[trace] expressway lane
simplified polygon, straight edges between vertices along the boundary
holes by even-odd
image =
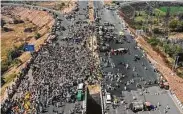
[[[71,41],[63,41],[63,37],[71,37],[72,40],[76,37],[81,37],[81,40],[85,39],[87,35],[91,35],[87,31],[89,30],[88,23],[84,24],[76,24],[77,21],[87,20],[87,16],[88,12],[87,8],[88,4],[88,1],[78,1],[78,11],[73,11],[68,14],[61,14],[60,12],[46,8],[40,7],[39,6],[23,5],[25,7],[48,11],[54,15],[56,14],[54,26],[52,29],[54,34],[58,40],[44,46],[40,50],[35,57],[32,64],[28,74],[24,77],[26,78],[22,80],[20,86],[16,89],[23,93],[15,93],[13,99],[18,99],[26,92],[32,94],[31,109],[30,113],[49,114],[69,114],[73,112],[76,113],[81,113],[83,109],[83,101],[75,101],[76,99],[73,95],[75,96],[77,92],[77,83],[82,83],[81,79],[88,74],[87,67],[89,63],[89,57],[84,55],[89,53],[82,47],[80,43],[76,43]],[[13,5],[22,6],[22,4],[4,4],[7,5]],[[70,14],[75,17],[71,19],[67,18]],[[4,112],[8,113],[13,110],[9,110],[8,111],[6,107]],[[87,26],[88,28],[84,29],[83,26]],[[79,57],[81,57],[83,61],[80,61]],[[85,62],[84,58],[88,58]],[[9,104],[11,109],[11,101]],[[66,30],[62,30],[63,27]],[[76,82],[76,85],[72,84]],[[67,66],[68,68],[64,70]],[[83,76],[83,72],[85,73]],[[30,84],[27,83],[30,82]]]
[[[136,43],[135,41],[128,30],[123,30],[125,27],[121,24],[125,22],[121,19],[120,19],[115,10],[109,10],[105,8],[104,7],[102,2],[100,1],[94,1],[94,6],[96,9],[98,14],[97,16],[102,18],[99,22],[99,26],[104,24],[104,22],[108,22],[114,25],[115,25],[115,33],[119,35],[119,32],[124,31],[126,38],[129,42],[123,41],[123,43],[121,44],[117,44],[113,42],[109,42],[110,47],[114,49],[117,49],[122,47],[124,48],[128,48],[130,52],[126,54],[122,55],[112,55],[111,58],[114,63],[116,67],[115,68],[109,67],[102,68],[102,71],[105,72],[105,78],[103,79],[104,87],[103,89],[106,90],[111,93],[112,97],[117,97],[118,100],[122,99],[127,103],[126,107],[128,107],[131,102],[136,101],[148,101],[155,105],[159,102],[163,105],[158,108],[158,109],[154,111],[150,111],[138,112],[138,114],[163,114],[165,109],[167,105],[172,108],[168,109],[168,113],[173,114],[180,114],[179,110],[178,110],[170,96],[169,97],[168,91],[162,90],[159,88],[157,84],[145,85],[144,84],[146,80],[146,82],[150,81],[154,83],[155,80],[158,80],[159,76],[158,73],[154,72],[154,68],[153,66],[147,59],[144,55],[143,50],[139,48],[135,50]],[[134,114],[130,109],[126,109],[124,104],[119,103],[117,107],[116,108],[112,108],[111,104],[109,109],[105,110],[108,114],[122,114],[120,113],[129,114]],[[126,76],[122,80],[118,82],[117,79],[116,73],[121,73]],[[144,92],[142,89],[136,87],[136,84],[140,84],[149,92],[142,95],[140,94]],[[124,89],[125,85],[125,83],[130,82],[133,78],[134,82],[134,83],[127,85],[126,84],[127,90]],[[124,65],[119,65],[120,62],[124,63],[129,65],[129,69],[126,69]],[[137,61],[134,61],[134,55],[138,55],[141,59]],[[107,59],[109,58],[105,56],[103,52],[101,52],[100,55],[103,58]],[[116,83],[119,84],[119,87],[115,87]],[[133,100],[134,95],[135,96],[137,100]],[[114,87],[112,90],[108,87]],[[112,73],[112,77],[110,73],[109,74],[108,76],[108,72]],[[157,96],[156,93],[160,93]],[[142,79],[143,77],[144,81]]]
[[[71,12],[74,17],[70,19],[66,19],[66,16],[63,16],[63,15],[59,13],[58,15],[58,19],[62,19],[63,21],[61,22],[61,26],[65,27],[67,29],[64,31],[56,31],[56,33],[58,36],[58,42],[61,44],[65,44],[67,45],[68,43],[62,40],[65,37],[73,37],[73,33],[78,30],[79,30],[78,26],[75,25],[76,22],[81,20],[85,20],[87,19],[86,16],[88,12],[87,9],[88,1],[78,1],[78,11],[73,11]],[[56,111],[57,112],[60,114],[62,113],[66,114],[70,114],[72,109],[75,109],[73,108],[77,106],[75,105],[83,105],[83,102],[77,102],[73,103],[64,103],[66,104],[62,107],[58,107],[55,105],[50,105],[47,110],[49,111],[45,113],[41,113],[44,114],[55,114]],[[82,9],[85,8],[86,10]],[[81,25],[83,26],[86,24]],[[57,22],[58,21],[54,22],[57,23]],[[53,112],[54,111],[55,109],[55,112]],[[75,46],[77,46],[76,44]],[[76,14],[73,14],[74,13]]]

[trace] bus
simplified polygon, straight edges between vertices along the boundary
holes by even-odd
[[[83,93],[82,90],[78,90],[77,93],[77,99],[78,101],[82,101],[83,97]]]
[[[84,83],[80,83],[79,85],[78,83],[77,92],[77,96],[76,96],[78,101],[82,101],[83,99],[84,91],[83,93],[84,87]]]

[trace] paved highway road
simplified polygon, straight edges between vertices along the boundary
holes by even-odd
[[[130,53],[129,53],[122,55],[113,55],[110,57],[105,56],[104,53],[100,53],[101,57],[106,59],[106,60],[110,59],[112,65],[113,63],[115,67],[115,68],[110,67],[104,68],[103,69],[103,73],[104,71],[106,75],[104,79],[104,89],[106,89],[108,93],[109,91],[113,97],[117,97],[117,99],[122,99],[128,103],[126,105],[119,102],[119,106],[116,108],[112,108],[112,106],[109,106],[109,110],[106,111],[107,113],[112,114],[134,114],[131,110],[124,108],[127,107],[133,100],[134,102],[133,97],[136,97],[137,101],[150,101],[153,105],[157,105],[158,101],[163,106],[160,106],[158,110],[152,111],[138,112],[138,114],[164,114],[164,109],[165,109],[167,105],[171,108],[167,110],[169,114],[180,114],[179,110],[178,109],[171,98],[169,94],[169,91],[161,90],[157,85],[157,84],[152,84],[147,86],[144,85],[145,81],[147,82],[150,81],[154,83],[155,80],[158,80],[158,75],[154,70],[153,65],[148,61],[143,52],[144,51],[139,48],[135,49],[136,43],[134,39],[130,34],[129,30],[124,30],[124,31],[127,41],[123,40],[123,44],[117,44],[113,42],[108,43],[113,49],[117,49],[122,47],[124,48],[128,48]],[[118,34],[126,27],[121,24],[125,22],[124,21],[120,19],[115,10],[109,10],[105,8],[104,9],[103,2],[98,1],[94,1],[94,3],[95,11],[99,11],[98,12],[97,16],[102,18],[101,19],[100,24],[103,24],[104,22],[108,22],[115,25],[115,33]],[[142,89],[136,87],[137,82],[138,83],[145,87],[147,93],[144,93],[144,96],[139,94],[143,93]],[[118,80],[122,80],[118,82],[117,83],[117,78],[118,78],[117,73],[122,73],[125,77],[121,79]],[[134,56],[137,55],[141,58],[137,61],[134,61]],[[121,62],[125,65],[119,65],[120,61]],[[129,69],[126,68],[126,64],[128,64],[129,68]],[[114,87],[114,91],[113,88],[111,91],[110,87]],[[116,85],[118,83],[119,87],[115,87]],[[130,84],[130,81],[132,81],[132,84]],[[124,88],[126,83],[126,89]],[[129,85],[127,84],[129,81]],[[112,74],[113,76],[110,75]],[[158,94],[160,95],[155,95]],[[104,98],[105,100],[105,95]]]
[[[89,29],[85,29],[86,31],[82,33],[85,34],[86,35],[79,34],[83,29],[83,26],[88,25],[88,23],[83,24],[82,22],[80,27],[76,22],[79,21],[87,20],[87,16],[88,12],[87,8],[88,4],[88,1],[79,1],[78,4],[78,11],[74,11],[69,14],[64,15],[57,11],[37,6],[25,5],[24,4],[25,7],[34,8],[40,9],[52,12],[59,16],[55,19],[54,30],[56,34],[58,41],[53,43],[54,44],[47,44],[51,47],[48,48],[49,52],[44,49],[42,49],[34,61],[34,65],[38,64],[38,66],[41,70],[39,70],[39,73],[51,66],[51,68],[44,73],[41,73],[41,75],[36,74],[34,69],[34,72],[31,68],[28,73],[25,77],[26,80],[23,80],[18,89],[20,91],[20,95],[17,91],[14,96],[14,99],[18,98],[22,95],[23,91],[22,88],[27,87],[26,91],[36,91],[34,92],[38,94],[33,97],[39,99],[34,100],[34,105],[36,101],[36,103],[40,105],[35,107],[37,108],[39,114],[70,114],[72,110],[73,110],[79,106],[79,113],[81,113],[82,109],[83,102],[77,102],[71,103],[65,102],[66,98],[62,101],[63,100],[56,100],[62,98],[62,94],[72,95],[67,91],[58,94],[58,91],[56,90],[59,86],[59,90],[65,85],[71,84],[73,80],[71,77],[69,78],[70,73],[74,71],[69,71],[70,70],[68,67],[67,71],[68,70],[67,76],[57,71],[55,71],[58,67],[59,66],[65,65],[65,67],[67,67],[71,62],[70,69],[75,63],[76,60],[77,63],[77,58],[72,64],[71,60],[78,56],[82,56],[81,54],[77,55],[78,53],[74,50],[75,51],[71,50],[73,48],[68,48],[68,44],[72,47],[80,47],[81,49],[80,43],[78,46],[76,43],[68,41],[68,42],[61,40],[66,37],[70,37],[73,38],[73,35],[78,35],[75,37],[82,37],[83,40],[87,34],[84,33]],[[60,50],[62,48],[62,53],[66,54],[59,58],[59,55],[57,55],[59,62],[58,62],[56,56],[55,58],[54,53],[51,53],[54,55],[50,55],[49,56],[50,52],[56,52],[56,50]],[[60,47],[60,49],[53,48],[57,43],[64,44],[65,44],[65,48]],[[62,61],[64,56],[66,57],[66,63],[60,63],[63,65],[57,64],[61,61]],[[81,70],[79,69],[74,73],[80,78],[84,75],[81,73],[77,75],[76,72]],[[85,61],[85,64],[80,63],[80,67],[86,67],[84,66],[90,62]],[[45,59],[45,57],[51,57],[51,59],[47,59],[46,61],[38,61],[41,57],[41,60]],[[77,88],[73,86],[74,87],[65,86],[68,88],[63,88],[71,91],[71,88]],[[48,76],[46,76],[51,70],[52,74],[47,81]],[[69,53],[75,54],[75,56],[71,59],[68,58],[69,54],[70,54],[70,58],[72,56],[74,56]],[[6,5],[15,5],[19,6],[21,4],[3,4]],[[63,50],[68,51],[68,50],[65,49],[70,49],[68,55],[68,52],[64,53]],[[72,70],[74,70],[78,67],[74,65]],[[67,79],[64,79],[64,85],[62,82],[63,77]],[[45,67],[47,63],[51,64],[46,67]],[[70,16],[73,16],[73,18],[66,18]],[[33,85],[35,86],[39,86],[39,88],[35,87],[34,89]],[[58,84],[57,81],[60,81],[58,86],[55,85]],[[39,67],[39,64],[43,64],[40,67]],[[84,68],[83,72],[87,71]],[[83,55],[88,53],[86,51]],[[62,28],[66,28],[63,31]],[[56,73],[56,76],[54,76],[54,73]],[[51,88],[55,86],[57,87],[55,88]],[[66,82],[66,81],[71,81],[67,83]],[[59,22],[58,20],[63,20]],[[83,57],[83,61],[84,59],[86,57]],[[42,78],[38,80],[37,81],[38,78]],[[38,81],[42,80],[40,83]],[[50,69],[53,68],[53,71]],[[78,49],[78,51],[82,51],[80,50]],[[66,96],[67,98],[70,96]],[[83,76],[86,76],[86,72],[85,75]],[[62,70],[64,70],[63,67]],[[78,77],[77,80],[79,80]],[[35,61],[38,60],[37,62]]]

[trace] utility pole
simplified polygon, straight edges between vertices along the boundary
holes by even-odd
[[[153,33],[152,28],[152,22],[154,21],[152,21],[153,7],[150,5],[152,4],[150,4],[147,2],[146,1],[147,5],[147,27],[149,27],[149,22],[151,22],[150,25],[150,29],[152,34],[153,34],[152,31]]]
[[[147,6],[146,7],[147,18],[146,19],[146,27],[148,28],[145,28],[145,31],[147,35],[147,31],[149,30],[146,30],[149,28],[149,24],[148,20],[149,22],[149,17],[150,7],[148,2],[146,2]]]
[[[166,15],[165,18],[165,37],[167,38],[169,35],[169,28],[168,27],[170,14],[170,5],[167,9]]]
[[[175,58],[175,60],[174,64],[172,68],[173,72],[177,67],[177,66],[179,59],[179,58],[178,54]]]

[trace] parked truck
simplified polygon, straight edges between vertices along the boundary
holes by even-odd
[[[150,102],[142,102],[138,101],[140,102],[134,102],[130,103],[129,107],[133,112],[144,111],[142,110],[146,111],[149,111],[155,108],[154,107]]]
[[[169,89],[169,83],[165,80],[160,80],[159,87],[163,89],[163,88],[167,90]]]

